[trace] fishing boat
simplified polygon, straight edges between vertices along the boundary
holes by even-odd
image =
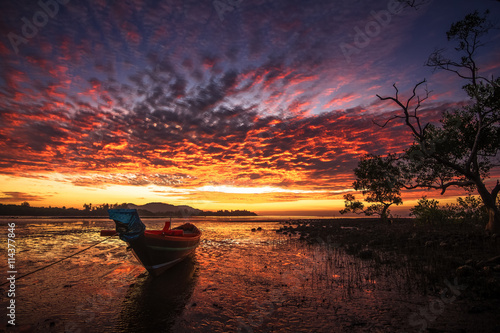
[[[167,220],[162,230],[146,230],[146,226],[142,222],[136,209],[108,209],[109,218],[115,222],[116,230],[101,230],[101,236],[108,236],[117,235],[128,244],[134,255],[141,264],[147,269],[149,273],[155,276],[159,275],[194,252],[200,241],[201,231],[194,225],[190,223],[186,223],[171,229],[171,222]]]

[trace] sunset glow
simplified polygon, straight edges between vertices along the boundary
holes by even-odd
[[[426,77],[431,95],[421,109],[422,117],[434,123],[445,110],[465,105],[468,101],[460,87],[464,84],[451,73],[435,72],[422,64],[436,48],[454,48],[446,40],[446,32],[451,24],[473,10],[490,9],[493,22],[500,20],[500,1],[433,1],[418,9],[402,8],[375,31],[364,46],[347,55],[341,45],[352,44],[357,29],[377,20],[373,13],[387,12],[390,1],[242,1],[221,13],[211,1],[108,1],[56,2],[45,23],[33,21],[35,13],[45,10],[35,1],[25,4],[9,1],[2,2],[0,94],[0,203],[19,204],[27,200],[31,205],[82,208],[82,204],[163,202],[206,210],[245,209],[262,214],[281,214],[336,215],[343,206],[342,196],[352,190],[353,171],[360,157],[367,153],[382,154],[402,152],[413,140],[402,122],[392,122],[382,130],[373,121],[382,123],[400,110],[388,103],[378,100],[375,94],[394,95],[393,83],[397,83],[402,95],[409,95],[414,84]],[[496,30],[490,34],[480,56],[482,75],[499,74],[500,33]],[[425,191],[412,191],[403,194],[405,205],[395,211],[404,214]],[[427,194],[445,202],[465,193],[451,189],[444,198],[432,191]]]

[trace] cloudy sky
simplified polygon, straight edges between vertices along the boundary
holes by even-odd
[[[394,122],[382,130],[373,123],[387,119],[398,110],[390,103],[378,101],[376,94],[393,96],[395,82],[403,95],[408,94],[415,84],[425,78],[431,95],[422,108],[422,116],[433,123],[444,110],[468,103],[461,87],[464,83],[448,72],[435,72],[423,65],[432,51],[445,47],[452,56],[454,44],[446,41],[446,32],[451,25],[472,11],[490,9],[490,19],[498,24],[500,20],[500,2],[491,0],[475,1],[427,1],[416,9],[401,6],[394,0],[381,1],[323,0],[308,1],[276,0],[116,1],[21,0],[1,2],[0,10],[0,203],[29,202],[34,206],[82,207],[83,203],[147,202],[158,201],[207,209],[246,209],[262,213],[313,213],[332,214],[343,206],[342,195],[350,191],[353,178],[352,170],[362,155],[401,152],[412,140],[402,123]],[[500,30],[494,30],[486,38],[478,60],[483,75],[498,75],[500,71]],[[405,203],[411,204],[422,192],[405,193]]]

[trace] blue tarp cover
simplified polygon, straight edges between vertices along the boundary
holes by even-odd
[[[138,238],[145,230],[146,228],[140,219],[138,213],[136,209],[109,209],[108,212],[110,219],[114,220],[117,225],[117,230],[119,233],[119,237],[124,241],[128,242]],[[121,225],[117,224],[120,223]]]

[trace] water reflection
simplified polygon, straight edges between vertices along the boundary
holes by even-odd
[[[237,330],[259,332],[321,332],[357,331],[361,328],[369,332],[398,332],[408,326],[408,314],[420,305],[428,303],[400,290],[411,282],[403,278],[404,268],[393,267],[389,269],[377,264],[393,258],[382,257],[365,260],[351,256],[340,249],[323,246],[309,246],[293,238],[274,233],[280,225],[274,222],[237,222],[197,221],[196,225],[203,231],[203,238],[194,256],[180,263],[160,277],[152,279],[126,248],[125,244],[117,239],[111,239],[74,257],[19,281],[17,300],[24,305],[19,308],[19,324],[40,327],[38,331],[45,332],[46,325],[53,325],[54,330],[64,332],[66,327],[73,327],[73,331],[126,332],[232,332]],[[24,273],[43,266],[102,240],[98,231],[112,227],[112,221],[98,221],[90,223],[60,223],[37,221],[18,225],[16,236],[16,244],[19,250],[16,260],[18,270]],[[149,219],[144,222],[150,230],[163,227],[163,219]],[[261,231],[251,232],[259,227],[263,227]]]
[[[181,313],[186,306],[192,294],[196,280],[196,267],[198,265],[194,256],[191,255],[159,277],[153,277],[146,273],[140,276],[135,283],[131,285],[125,297],[121,311],[119,323],[116,327],[117,331],[126,332],[169,332],[176,319]]]

